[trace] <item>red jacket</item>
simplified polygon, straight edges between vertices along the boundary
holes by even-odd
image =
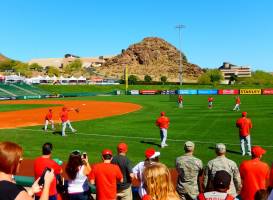
[[[244,137],[249,135],[250,134],[250,130],[252,127],[252,123],[250,119],[245,117],[242,117],[238,119],[236,123],[236,125],[239,129],[239,133],[241,137],[242,136]]]
[[[163,116],[159,117],[156,121],[156,126],[160,127],[158,128],[163,128],[167,129],[169,126],[169,122],[170,124],[169,118],[165,116]]]
[[[236,98],[236,104],[240,104],[241,100],[240,102],[240,98]]]

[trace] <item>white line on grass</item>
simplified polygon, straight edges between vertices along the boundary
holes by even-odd
[[[149,140],[156,140],[160,141],[160,139],[159,138],[145,137],[132,136],[114,135],[98,134],[80,133],[77,132],[76,135],[94,136],[103,137],[120,138],[136,139]],[[194,143],[205,144],[210,144],[215,145],[217,142],[204,141],[192,140]],[[16,128],[15,128],[12,130],[25,130],[35,132],[43,132],[43,131],[35,129]],[[169,141],[176,142],[185,142],[189,140],[175,139],[168,138],[167,140]],[[236,146],[240,146],[240,144],[231,143],[227,143],[222,141],[221,143],[224,143],[225,145]],[[264,145],[254,144],[257,145],[269,148],[273,148],[273,146],[269,145]]]

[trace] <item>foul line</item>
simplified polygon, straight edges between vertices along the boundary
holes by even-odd
[[[94,136],[103,137],[120,138],[136,139],[149,140],[155,140],[160,141],[160,139],[158,138],[146,137],[132,136],[114,135],[98,134],[80,133],[77,132],[76,135]],[[202,144],[210,144],[214,145],[219,142],[201,141],[195,140],[191,140],[192,142]],[[34,129],[16,128],[12,129],[9,130],[23,130],[35,132],[42,132],[44,131]],[[174,142],[185,142],[189,140],[177,139],[173,139],[169,138],[166,140]],[[223,143],[226,145],[235,146],[240,146],[240,144],[236,143],[230,143],[220,142]],[[264,145],[254,144],[257,145],[269,148],[273,148],[273,146],[269,145]]]

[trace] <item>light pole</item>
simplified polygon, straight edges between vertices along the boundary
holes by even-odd
[[[183,81],[182,74],[182,58],[181,43],[181,29],[186,27],[185,26],[185,25],[180,24],[175,27],[176,28],[179,30],[179,49],[180,53],[179,68],[179,72],[178,70],[179,76],[179,80],[181,86],[182,84],[182,79]]]

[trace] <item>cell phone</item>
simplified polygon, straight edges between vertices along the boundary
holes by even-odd
[[[38,182],[38,185],[42,186],[43,184],[44,186],[44,177],[47,171],[49,171],[50,173],[51,169],[50,168],[46,167],[43,172]]]
[[[83,152],[82,155],[85,160],[87,157],[87,153],[85,152]]]

